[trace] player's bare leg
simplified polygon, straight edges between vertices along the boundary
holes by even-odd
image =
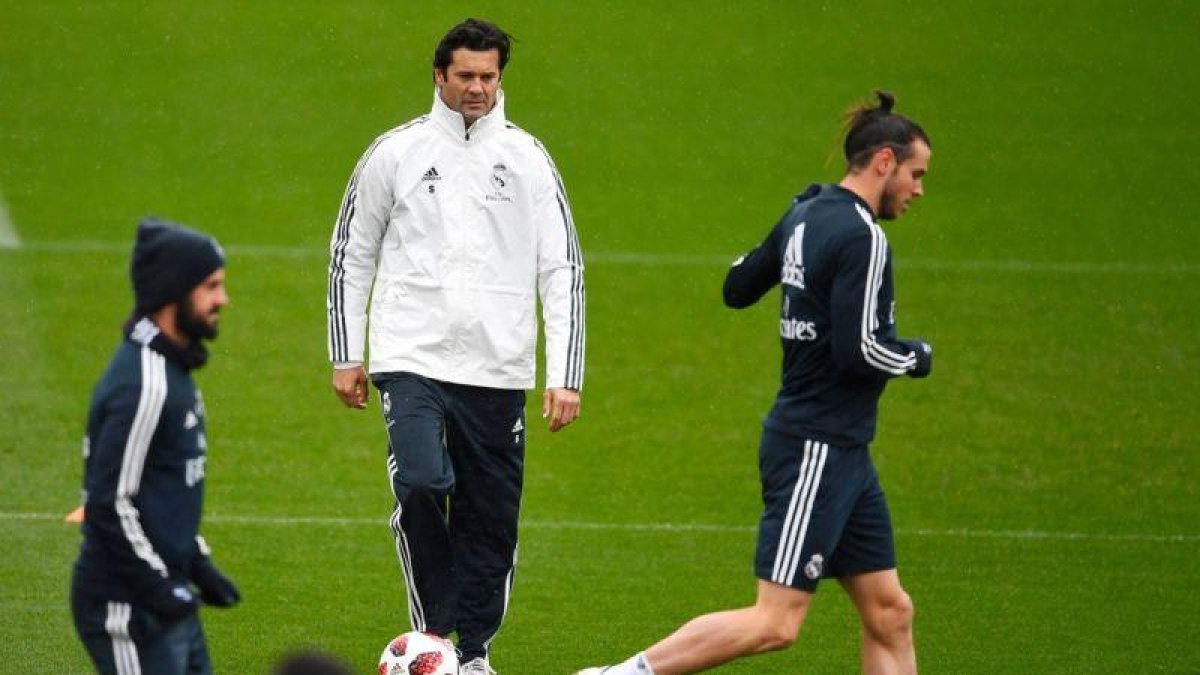
[[[704,615],[691,620],[677,631],[647,650],[645,655],[656,675],[676,675],[699,672],[728,662],[742,656],[783,649],[789,646],[797,639],[813,594],[759,579],[756,603],[750,607]]]
[[[865,675],[912,675],[917,673],[912,629],[914,612],[913,602],[900,585],[897,573],[895,569],[846,577],[839,581],[856,606],[862,623],[862,651],[863,671]]]

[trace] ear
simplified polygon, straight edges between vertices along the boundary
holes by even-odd
[[[435,85],[439,87],[443,86],[446,82],[446,74],[445,70],[437,68],[433,68],[433,74]]]
[[[180,305],[179,301],[168,303],[151,313],[151,319],[161,328],[166,332],[173,332],[176,325],[177,316]]]
[[[894,149],[889,146],[885,146],[876,152],[872,161],[872,168],[880,175],[886,175],[892,172],[898,163]]]

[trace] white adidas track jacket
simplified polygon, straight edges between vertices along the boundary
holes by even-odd
[[[505,120],[502,90],[492,111],[465,130],[462,116],[447,107],[435,91],[433,111],[379,136],[362,156],[348,184],[332,238],[327,305],[330,360],[337,364],[364,361],[364,342],[369,328],[370,373],[405,371],[448,382],[505,389],[529,389],[535,387],[537,329],[536,306],[540,294],[546,347],[546,387],[582,388],[585,329],[583,260],[563,185],[549,154],[537,139]]]

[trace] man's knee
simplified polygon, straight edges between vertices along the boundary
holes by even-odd
[[[777,651],[786,649],[792,646],[798,638],[800,627],[800,622],[785,622],[763,625],[759,630],[759,651]]]
[[[437,499],[444,499],[455,485],[455,475],[448,456],[440,448],[426,449],[411,448],[398,455],[394,452],[388,457],[388,469],[390,474],[393,495],[402,506],[421,493],[430,493]]]
[[[798,638],[806,612],[807,602],[803,605],[785,609],[779,608],[768,609],[761,607],[756,608],[756,620],[754,624],[754,640],[755,644],[753,649],[754,653],[783,650],[792,646]]]
[[[756,602],[747,615],[750,635],[744,653],[757,653],[787,649],[796,642],[813,595],[809,592],[780,585],[766,580],[759,580]]]
[[[424,499],[426,494],[431,495],[437,499],[443,499],[453,486],[452,480],[442,472],[426,469],[415,469],[407,472],[393,482],[393,492],[399,502],[404,504],[415,498]]]
[[[873,639],[885,643],[891,643],[910,639],[915,610],[911,597],[904,590],[896,589],[895,591],[882,596],[869,607],[863,618],[864,627]]]

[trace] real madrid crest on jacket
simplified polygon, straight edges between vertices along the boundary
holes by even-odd
[[[506,120],[502,90],[492,111],[465,131],[462,119],[435,94],[432,111],[380,136],[365,152],[349,184],[333,238],[328,302],[330,359],[335,362],[362,362],[368,329],[368,294],[370,373],[407,371],[459,384],[512,389],[533,388],[537,337],[536,305],[540,290],[545,320],[547,387],[581,388],[583,379],[584,321],[583,259],[565,191],[551,158],[539,141]]]

